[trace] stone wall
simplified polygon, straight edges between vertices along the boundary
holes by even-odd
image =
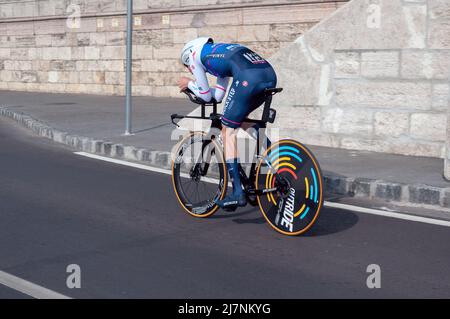
[[[278,123],[283,133],[311,144],[410,155],[444,157],[446,139],[450,65],[450,0],[353,0],[273,56],[271,60],[280,75],[280,85],[286,89],[276,100],[279,106]]]
[[[122,95],[124,91],[124,71],[126,24],[125,16],[126,0],[115,1],[111,0],[74,0],[10,1],[0,0],[0,89],[55,92],[110,94]],[[282,1],[254,0],[164,0],[154,1],[135,0],[134,35],[133,91],[134,95],[179,96],[175,81],[182,75],[186,75],[178,60],[180,50],[185,42],[199,36],[211,36],[218,41],[241,42],[268,57],[294,40],[305,31],[336,10],[344,2],[319,0]]]
[[[94,15],[122,13],[126,11],[127,5],[127,0],[0,0],[0,18],[15,18],[34,17],[63,16],[67,15],[69,6],[75,4],[79,6],[81,15],[96,14]],[[133,0],[134,12],[144,12],[149,9],[160,9],[164,12],[175,11],[188,11],[192,9],[209,9],[231,7],[257,7],[266,5],[270,6],[284,4],[319,2],[312,0],[280,0],[276,1],[272,0]]]

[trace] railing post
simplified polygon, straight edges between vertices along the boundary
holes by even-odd
[[[446,140],[445,154],[444,161],[444,177],[448,180],[450,181],[450,92],[448,98],[447,117]],[[450,76],[449,78],[449,88],[450,86]]]
[[[126,106],[125,104],[126,112],[126,124],[125,135],[131,135],[132,133],[132,97],[132,45],[133,15],[133,0],[127,0],[127,31],[126,54]]]

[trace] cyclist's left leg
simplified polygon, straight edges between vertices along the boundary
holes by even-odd
[[[220,207],[225,208],[227,207],[233,210],[240,206],[246,206],[246,198],[242,188],[238,169],[237,138],[237,131],[247,116],[264,102],[264,96],[263,92],[265,88],[276,86],[276,75],[274,80],[270,72],[274,74],[273,70],[269,70],[269,81],[260,81],[267,75],[267,71],[257,70],[254,69],[245,71],[238,77],[233,79],[233,83],[225,103],[224,112],[222,119],[223,129],[222,134],[224,142],[225,156],[231,180],[233,181],[233,194],[224,198],[224,200],[216,202]]]
[[[273,77],[275,78],[269,81],[263,82],[258,84],[254,91],[259,92],[255,94],[250,102],[250,109],[249,114],[255,110],[263,104],[266,100],[266,96],[264,92],[265,88],[272,88],[276,87],[276,76]],[[241,128],[247,131],[251,136],[257,140],[260,136],[261,130],[266,130],[258,123],[243,122]],[[265,141],[259,141],[266,144],[261,145],[264,149],[268,149],[271,145],[271,141],[264,133]]]
[[[232,194],[228,195],[222,200],[216,202],[220,207],[229,210],[234,210],[239,206],[244,206],[247,204],[246,197],[242,188],[239,172],[239,164],[237,148],[237,132],[242,123],[242,121],[246,116],[247,112],[244,108],[249,104],[243,91],[248,87],[243,85],[241,79],[232,79],[234,80],[229,93],[225,102],[224,113],[221,120],[223,125],[222,133],[222,137],[224,144],[224,149],[227,169],[233,186],[233,190]]]

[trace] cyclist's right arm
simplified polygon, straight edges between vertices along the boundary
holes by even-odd
[[[213,89],[213,95],[215,99],[217,102],[221,102],[224,97],[228,86],[229,80],[231,78],[226,77],[224,78],[217,78],[217,82]]]
[[[190,69],[195,78],[195,81],[189,81],[188,87],[196,96],[207,102],[211,101],[212,96],[206,74],[206,71],[200,60],[200,54],[196,54],[196,50],[191,55],[190,60],[191,62]]]

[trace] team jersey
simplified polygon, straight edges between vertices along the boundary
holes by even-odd
[[[199,97],[208,102],[214,97],[218,102],[222,101],[229,83],[229,79],[238,77],[243,71],[251,69],[264,69],[271,66],[268,62],[256,53],[246,47],[239,44],[219,43],[214,44],[208,43],[200,49],[192,52],[190,58],[191,64],[189,67],[196,80],[189,82],[188,88],[192,91]],[[208,82],[206,72],[217,77],[217,84],[211,88]]]

